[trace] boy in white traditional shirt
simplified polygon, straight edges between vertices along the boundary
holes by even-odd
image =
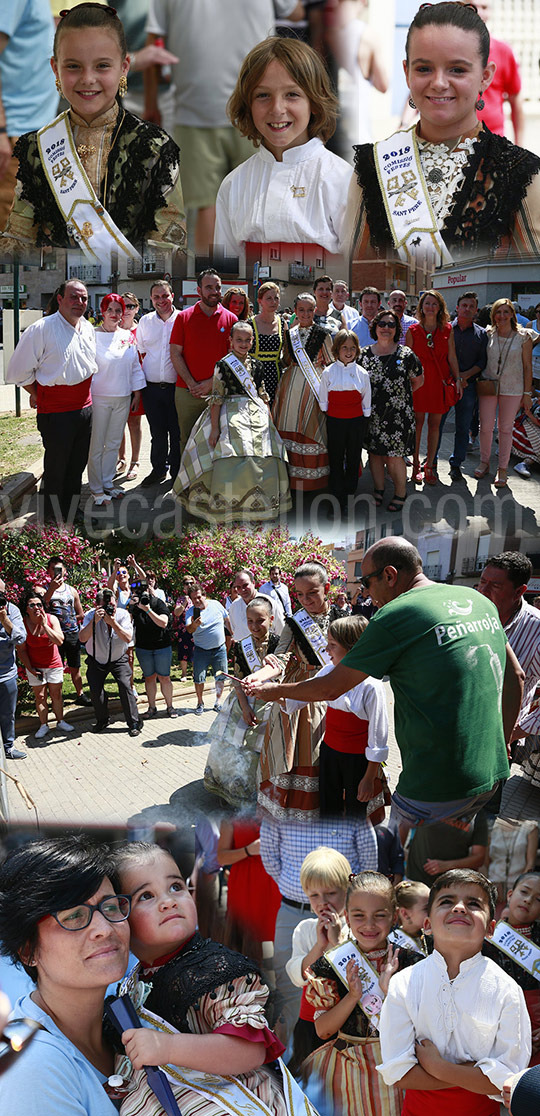
[[[499,1116],[502,1087],[507,1078],[528,1065],[531,1047],[531,1028],[522,991],[513,980],[481,952],[485,935],[493,933],[496,889],[480,872],[455,868],[441,875],[431,887],[425,929],[433,934],[434,951],[431,956],[392,977],[381,1014],[380,1027],[382,1063],[377,1067],[387,1084],[398,1084],[406,1091],[403,1116]]]

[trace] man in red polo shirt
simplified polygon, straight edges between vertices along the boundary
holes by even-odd
[[[199,275],[197,289],[200,299],[196,304],[179,313],[174,324],[170,341],[171,361],[177,373],[175,400],[180,430],[181,453],[185,449],[192,427],[207,405],[207,398],[211,391],[215,364],[228,353],[230,329],[238,317],[221,305],[221,278],[214,269],[206,269]]]
[[[514,142],[518,145],[523,145],[525,124],[519,67],[511,46],[505,41],[495,39],[492,35],[488,62],[497,64],[493,80],[483,94],[485,108],[477,112],[478,117],[493,132],[505,136],[505,117],[503,105],[505,100],[509,102],[512,125],[514,132]],[[488,24],[492,13],[490,0],[480,0],[476,5],[480,17]]]
[[[87,288],[78,280],[71,280],[62,284],[56,292],[58,311],[35,322],[24,331],[7,367],[6,382],[23,386],[30,396],[30,406],[37,408],[37,425],[41,435],[44,449],[44,467],[41,491],[44,497],[44,513],[47,518],[57,516],[63,520],[74,517],[81,490],[82,474],[87,463],[91,431],[91,376],[97,372],[95,335],[93,327],[84,317],[88,301]]]

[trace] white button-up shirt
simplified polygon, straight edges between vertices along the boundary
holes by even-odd
[[[96,331],[96,350],[98,369],[92,384],[92,398],[123,397],[130,395],[132,391],[140,390],[147,385],[139,360],[137,349],[128,330],[118,329],[114,331]]]
[[[258,592],[269,596],[278,601],[288,617],[292,615],[292,608],[289,590],[287,586],[281,581],[277,586],[271,580],[259,585]]]
[[[369,677],[337,698],[326,702],[327,706],[340,711],[352,714],[369,723],[368,734],[368,743],[365,752],[366,760],[379,763],[385,762],[388,756],[388,719],[385,688],[383,683],[378,679]],[[308,704],[304,701],[287,698],[285,704],[287,715]],[[325,665],[314,677],[323,677],[335,668],[333,663]]]
[[[155,311],[143,316],[138,323],[136,338],[138,349],[144,358],[142,366],[145,377],[147,383],[167,383],[176,384],[177,375],[172,363],[170,353],[170,337],[174,323],[180,311],[175,308],[169,318],[164,321]]]
[[[59,311],[32,324],[24,332],[9,362],[6,372],[6,382],[26,387],[36,382],[45,387],[60,386],[75,386],[97,373],[95,329],[83,316],[79,321],[77,329],[71,325]]]
[[[351,391],[356,391],[362,396],[362,409],[364,417],[369,417],[371,413],[371,386],[369,374],[362,366],[352,362],[346,365],[338,360],[323,369],[319,390],[319,406],[325,413],[328,409],[328,396],[330,392]]]
[[[522,990],[512,978],[491,960],[478,953],[463,962],[456,978],[450,981],[445,959],[435,950],[432,955],[392,976],[381,1013],[380,1030],[382,1062],[377,1068],[388,1086],[397,1083],[416,1064],[415,1041],[430,1038],[443,1058],[453,1063],[474,1063],[494,1085],[494,1099],[498,1099],[506,1078],[528,1066],[531,1053],[531,1025]]]
[[[343,250],[343,229],[348,190],[352,172],[351,165],[327,150],[317,137],[306,143],[283,152],[283,161],[277,161],[266,148],[260,147],[255,155],[240,165],[223,180],[217,196],[214,248],[233,256],[240,255],[246,242],[267,243],[310,243],[322,246],[330,253],[337,254]]]

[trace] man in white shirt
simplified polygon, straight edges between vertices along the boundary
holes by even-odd
[[[332,301],[329,307],[329,313],[334,314],[339,321],[340,316],[345,322],[346,328],[352,330],[354,323],[358,321],[360,316],[357,310],[346,302],[349,297],[349,289],[345,280],[335,280],[333,287]]]
[[[142,393],[145,413],[149,423],[151,435],[151,447],[150,456],[152,471],[141,483],[143,487],[149,487],[166,479],[168,469],[173,480],[177,478],[180,462],[180,434],[174,399],[175,395],[176,373],[170,358],[170,337],[174,323],[180,311],[174,307],[174,294],[167,280],[158,280],[151,285],[150,296],[155,311],[142,317],[137,328],[137,346],[143,358],[142,367],[146,381],[146,386]]]
[[[79,634],[80,641],[87,646],[87,678],[97,722],[92,726],[93,732],[102,733],[109,725],[108,699],[104,684],[110,673],[117,681],[122,708],[130,736],[138,736],[143,726],[138,714],[137,697],[132,685],[131,670],[128,659],[128,646],[133,638],[133,624],[129,614],[124,608],[118,608],[113,590],[106,588],[99,592],[96,598],[96,607],[85,614]]]
[[[233,585],[238,591],[238,598],[232,603],[228,612],[229,624],[234,641],[237,642],[245,638],[250,634],[246,617],[247,605],[258,595],[251,571],[242,568],[235,575]],[[274,618],[271,630],[277,635],[281,635],[285,622],[285,614],[282,606],[276,598],[275,603]]]
[[[283,609],[286,616],[292,616],[292,609],[289,588],[281,581],[281,568],[276,565],[271,567],[269,573],[270,579],[262,584],[257,592],[270,596],[280,604]]]
[[[361,291],[359,302],[362,313],[356,322],[351,327],[358,337],[361,347],[365,347],[374,343],[374,339],[371,337],[370,328],[374,318],[380,308],[381,302],[381,297],[378,291],[375,287],[366,287]]]
[[[417,322],[416,317],[406,314],[407,301],[405,293],[400,290],[394,290],[389,296],[387,302],[388,308],[394,312],[400,320],[401,328],[399,344],[403,344],[409,326]]]
[[[41,435],[44,449],[44,466],[41,492],[44,499],[44,517],[65,520],[75,517],[81,491],[82,475],[88,459],[92,414],[90,387],[93,374],[97,373],[95,333],[93,328],[84,317],[88,301],[87,288],[78,280],[71,280],[62,284],[57,292],[58,311],[32,324],[24,331],[8,365],[5,382],[23,386],[30,396],[30,406],[37,409],[37,425]]]

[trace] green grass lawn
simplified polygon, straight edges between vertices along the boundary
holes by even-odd
[[[42,450],[41,438],[36,425],[36,411],[25,411],[17,418],[13,412],[0,414],[0,479],[8,477],[19,472],[23,471],[39,457]]]

